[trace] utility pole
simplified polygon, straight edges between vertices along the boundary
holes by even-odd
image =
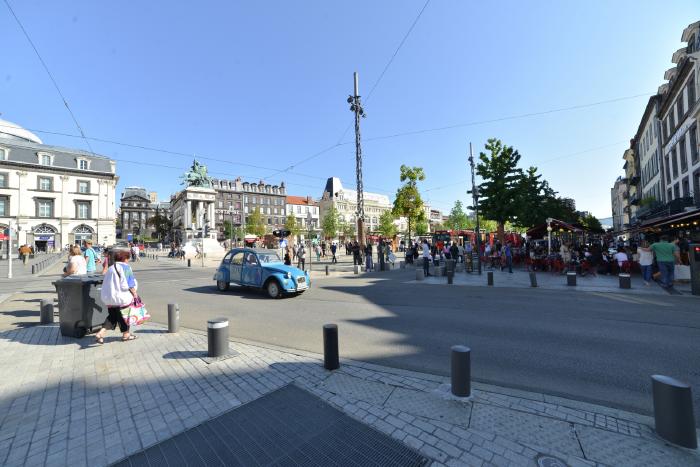
[[[13,279],[12,266],[12,257],[14,248],[13,247],[13,235],[12,220],[8,224],[8,268],[7,279]]]
[[[481,256],[480,257],[481,252],[480,245],[481,247],[480,228],[478,206],[478,190],[475,183],[475,168],[471,141],[469,144],[469,160],[471,169],[472,189],[471,191],[473,200],[473,207],[476,219],[476,244],[477,256],[478,272],[481,276],[482,273]]]
[[[364,118],[365,114],[360,101],[359,90],[359,80],[358,73],[354,71],[354,94],[350,96],[347,101],[351,105],[349,109],[355,113],[355,132],[356,154],[356,174],[357,196],[357,231],[358,241],[362,252],[364,248],[365,244],[364,222],[365,218],[362,169],[362,157],[360,127],[360,117]]]

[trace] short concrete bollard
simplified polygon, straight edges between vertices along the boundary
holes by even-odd
[[[361,269],[360,265],[354,265],[354,274],[359,274]]]
[[[416,268],[416,280],[418,281],[422,281],[424,278],[424,270],[422,269]]]
[[[329,274],[329,265],[325,265],[325,275],[328,276]]]
[[[221,357],[227,355],[229,348],[229,321],[225,318],[215,318],[207,321],[208,347],[208,357]]]
[[[577,276],[576,272],[567,272],[567,286],[576,286]]]
[[[339,359],[338,336],[338,328],[336,324],[327,324],[323,326],[324,363],[324,368],[328,370],[334,370],[339,368]]]
[[[179,330],[179,308],[178,304],[174,303],[169,303],[167,308],[168,310],[168,333],[177,333]]]
[[[690,385],[671,377],[660,375],[651,375],[652,382],[655,428],[659,436],[675,444],[692,449],[698,449],[693,407],[693,402]]]
[[[488,271],[487,274],[487,285],[489,286],[493,286],[494,284],[494,276],[493,271]]]
[[[53,299],[42,299],[40,303],[40,324],[44,325],[45,324],[50,324],[54,322],[54,316]]]
[[[619,288],[624,289],[631,289],[631,275],[627,273],[620,273],[619,276]]]
[[[530,283],[531,287],[538,287],[537,281],[536,274],[535,272],[531,272],[529,273]]]
[[[453,395],[460,397],[469,397],[471,394],[470,373],[471,375],[470,362],[470,348],[462,345],[456,345],[451,347],[451,391]]]

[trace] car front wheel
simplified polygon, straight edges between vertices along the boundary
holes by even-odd
[[[279,284],[276,280],[271,280],[267,283],[266,290],[269,297],[274,299],[279,298],[281,294],[281,290]]]
[[[217,284],[216,282],[217,288],[218,290],[223,292],[228,290],[229,288],[229,283],[225,281],[223,281],[217,280]]]

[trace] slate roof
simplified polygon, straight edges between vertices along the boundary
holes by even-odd
[[[90,169],[85,172],[97,172],[113,174],[112,165],[113,161],[106,157],[97,155],[81,150],[28,142],[23,142],[7,139],[0,139],[0,146],[10,149],[7,161],[40,166],[37,155],[38,152],[45,152],[54,156],[52,167],[77,170],[77,158],[86,159],[90,161]]]

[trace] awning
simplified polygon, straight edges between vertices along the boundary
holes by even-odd
[[[664,225],[691,218],[700,215],[700,208],[690,212],[684,212],[676,214],[669,216],[659,217],[647,220],[641,223],[641,227],[652,227]]]

